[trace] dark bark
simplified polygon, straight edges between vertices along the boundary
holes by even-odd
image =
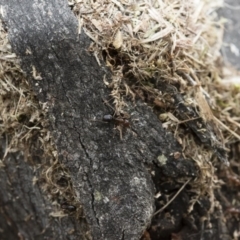
[[[175,152],[181,152],[181,148],[171,133],[166,132],[152,110],[138,100],[134,106],[130,101],[126,110],[130,115],[131,128],[124,129],[122,141],[114,128],[114,123],[103,123],[91,120],[96,119],[101,120],[104,115],[109,113],[109,109],[101,99],[108,99],[109,91],[102,82],[104,75],[110,76],[109,71],[104,67],[98,65],[94,57],[87,50],[91,42],[83,33],[77,34],[77,21],[67,5],[66,1],[42,0],[28,1],[6,0],[2,2],[4,14],[3,19],[8,29],[10,41],[14,51],[21,58],[21,66],[28,76],[29,82],[41,102],[47,103],[49,120],[61,162],[67,167],[70,173],[75,192],[82,204],[86,218],[88,222],[93,239],[138,239],[150,223],[155,207],[154,202],[155,186],[158,182],[157,178],[152,179],[151,172],[155,171],[161,176],[167,176],[172,178],[197,176],[197,170],[193,161],[184,159],[181,155],[177,160],[173,157]],[[38,186],[30,184],[35,173],[30,165],[16,155],[8,155],[9,159],[14,159],[20,167],[15,169],[12,161],[5,161],[6,167],[1,170],[1,179],[6,179],[5,175],[17,174],[17,182],[8,177],[9,182],[14,185],[15,191],[8,187],[6,181],[2,180],[3,191],[8,193],[6,198],[1,194],[0,199],[3,209],[1,213],[7,239],[14,239],[19,234],[27,239],[60,238],[83,239],[80,233],[86,231],[84,225],[79,226],[79,220],[68,218],[58,224],[48,219],[48,214],[51,208],[49,201],[44,197]],[[32,74],[33,65],[41,76],[42,80],[36,80]],[[70,225],[76,231],[70,238],[67,233]],[[29,213],[35,217],[31,221],[23,221]],[[16,196],[20,196],[18,205],[14,200]],[[10,217],[12,224],[7,224]],[[44,232],[45,227],[50,230]],[[13,213],[19,210],[18,214]]]
[[[49,215],[53,208],[51,204],[44,196],[40,188],[38,183],[33,184],[33,178],[39,176],[39,170],[33,170],[37,165],[36,163],[30,164],[26,162],[23,153],[12,153],[7,155],[4,163],[5,167],[0,168],[0,195],[1,193],[0,202],[1,209],[0,212],[0,226],[1,230],[0,235],[0,240],[31,239],[85,239],[84,235],[87,229],[83,222],[81,223],[70,216],[66,217],[59,221],[55,218],[50,218]],[[1,158],[3,157],[2,154],[5,147],[6,139],[1,138]],[[70,236],[69,231],[74,229],[74,234]]]

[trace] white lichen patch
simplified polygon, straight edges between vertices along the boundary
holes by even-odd
[[[163,155],[159,155],[157,158],[158,162],[161,166],[165,165],[167,161],[167,157],[166,156],[162,154]]]

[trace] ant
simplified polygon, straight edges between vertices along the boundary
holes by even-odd
[[[61,204],[61,208],[70,212],[76,211],[76,206],[70,205],[66,202],[64,202]]]
[[[128,119],[129,117],[123,114],[117,115],[117,116],[110,114],[108,114],[103,116],[102,121],[107,122],[113,122],[116,126],[116,127],[118,130],[120,134],[120,138],[122,141],[122,134],[123,128],[128,128],[130,127],[130,123]]]
[[[106,115],[104,115],[102,120],[105,122],[113,122],[117,125],[122,125],[124,127],[128,128],[130,127],[130,123],[126,116],[122,116],[122,115],[115,117],[114,115],[108,114]]]
[[[123,128],[129,128],[130,126],[129,115],[125,113],[115,114],[116,113],[112,114],[107,114],[103,116],[102,121],[105,122],[110,123],[114,123],[116,127],[120,133],[120,138],[122,141],[122,134]],[[103,99],[103,102],[109,106],[112,110],[114,110],[112,106],[107,102]]]

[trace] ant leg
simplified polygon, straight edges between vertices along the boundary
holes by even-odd
[[[111,100],[108,101],[103,98],[102,99],[103,103],[107,105],[113,112],[115,114],[111,115],[114,117],[116,115],[116,111],[115,111],[114,107],[111,106],[109,102]]]
[[[105,124],[109,122],[105,121],[104,122],[104,118],[103,120],[97,119],[93,118],[95,119],[90,119],[89,121],[93,122],[97,122],[104,123]]]
[[[122,137],[122,127],[123,126],[119,125],[115,128],[119,131],[120,136],[120,140],[124,139]]]

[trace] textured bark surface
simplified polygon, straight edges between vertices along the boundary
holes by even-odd
[[[0,168],[0,215],[0,236],[1,240],[30,239],[85,239],[84,235],[87,229],[83,222],[81,223],[69,216],[64,218],[60,221],[55,218],[50,218],[49,215],[52,209],[51,203],[47,200],[42,193],[38,183],[33,184],[33,178],[39,176],[39,172],[36,168],[40,162],[38,161],[29,164],[21,153],[12,153],[7,156],[4,163],[5,167]],[[2,138],[0,140],[1,148],[0,150],[2,159],[5,148],[6,139]],[[74,235],[69,233],[74,230]],[[37,156],[33,159],[37,160]]]
[[[154,201],[155,187],[159,180],[153,181],[151,172],[156,171],[161,175],[175,178],[184,176],[193,177],[197,175],[197,169],[192,161],[186,160],[181,157],[176,160],[174,156],[174,152],[181,152],[181,148],[171,133],[166,132],[152,110],[142,103],[137,101],[135,106],[130,101],[126,110],[130,115],[131,127],[123,131],[123,139],[120,140],[119,133],[114,129],[114,123],[101,123],[92,119],[97,119],[101,120],[104,115],[109,113],[109,108],[101,99],[108,99],[109,91],[102,82],[104,74],[109,75],[108,69],[98,65],[94,57],[87,50],[91,42],[83,33],[77,34],[78,25],[77,21],[67,5],[67,1],[41,0],[30,1],[2,0],[3,12],[3,19],[8,29],[10,41],[14,51],[21,58],[21,66],[28,76],[29,82],[41,102],[47,103],[52,132],[61,162],[68,168],[72,179],[75,191],[81,202],[88,222],[93,239],[139,239],[144,231],[150,223],[155,207]],[[8,157],[16,160],[19,167],[15,172],[11,161],[6,161],[6,167],[1,170],[1,179],[4,179],[4,175],[12,172],[23,175],[18,177],[15,189],[16,193],[6,188],[9,198],[0,197],[4,211],[2,213],[5,229],[16,229],[15,233],[8,230],[6,234],[15,234],[23,236],[27,239],[43,239],[43,235],[48,239],[61,237],[65,239],[70,225],[77,232],[71,239],[82,239],[79,230],[85,231],[84,226],[79,226],[78,220],[73,220],[66,219],[57,225],[49,221],[47,214],[50,204],[45,200],[37,186],[32,186],[33,171],[23,159],[16,155]],[[33,74],[33,66],[41,77],[41,81]],[[30,214],[36,216],[30,221],[23,221]],[[15,196],[19,196],[23,196],[18,198],[19,204],[13,203]],[[11,225],[8,224],[8,219],[11,214]],[[51,233],[42,230],[48,227]],[[13,214],[20,209],[24,212]],[[5,239],[14,239],[14,237],[9,238],[5,235]],[[14,183],[13,179],[9,179],[10,183]],[[12,209],[7,208],[8,203]],[[22,208],[24,204],[26,209]]]

